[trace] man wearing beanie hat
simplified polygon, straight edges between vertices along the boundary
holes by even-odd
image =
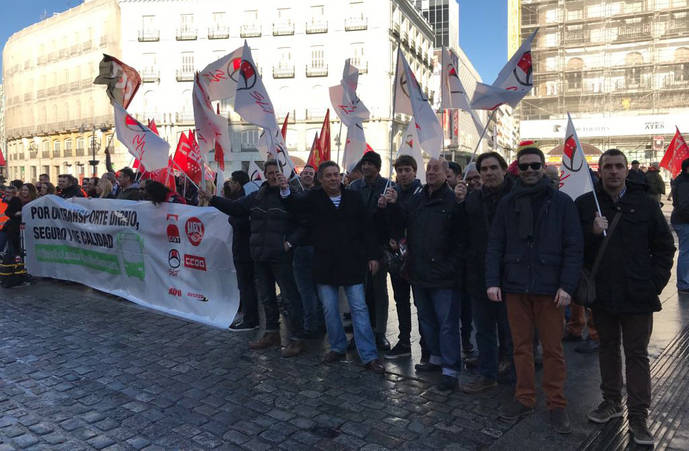
[[[382,249],[389,239],[387,232],[382,222],[374,219],[378,212],[378,200],[388,184],[388,180],[380,176],[381,158],[379,154],[374,151],[369,151],[364,154],[360,162],[363,177],[351,183],[347,189],[361,193],[369,220],[376,226],[371,232],[376,234],[376,244]],[[385,268],[381,268],[375,275],[368,273],[365,280],[366,300],[372,325],[374,329],[377,347],[385,351],[390,350],[390,345],[385,336],[387,321],[389,300],[387,290],[387,272]]]

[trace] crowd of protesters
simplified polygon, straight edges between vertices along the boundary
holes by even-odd
[[[655,165],[644,174],[616,148],[601,154],[595,190],[575,200],[560,191],[557,167],[546,167],[544,155],[537,146],[525,146],[510,167],[498,152],[483,153],[464,170],[456,163],[438,159],[427,161],[425,185],[416,178],[419,161],[403,154],[394,163],[396,181],[380,176],[381,157],[370,151],[344,175],[336,163],[328,160],[316,168],[307,165],[296,180],[287,181],[276,161],[264,162],[265,182],[258,186],[242,171],[234,171],[217,197],[214,186],[202,191],[179,177],[175,191],[156,181],[138,179],[140,174],[127,167],[79,182],[71,175],[59,175],[56,186],[42,173],[36,186],[15,180],[4,191],[8,220],[0,234],[0,247],[17,253],[22,206],[39,196],[55,194],[65,198],[80,197],[210,205],[225,213],[234,232],[232,247],[240,298],[240,311],[230,330],[251,331],[259,329],[259,306],[265,311],[265,329],[249,346],[253,350],[279,348],[286,359],[305,352],[304,340],[327,338],[330,350],[321,359],[328,365],[346,359],[347,350],[356,351],[365,367],[376,373],[386,372],[379,355],[387,359],[412,358],[412,301],[416,307],[421,361],[414,366],[416,372],[438,372],[440,391],[461,390],[469,395],[493,389],[500,383],[514,384],[514,399],[501,407],[500,417],[511,421],[532,413],[536,402],[536,368],[543,364],[542,384],[553,429],[561,433],[571,433],[565,393],[566,366],[562,341],[580,341],[579,352],[599,352],[602,402],[588,414],[589,420],[600,424],[622,415],[623,349],[629,424],[634,440],[641,445],[654,443],[646,424],[651,394],[648,346],[655,312],[661,310],[658,296],[669,280],[675,249],[670,229],[659,207],[664,185]],[[689,291],[689,159],[673,185],[672,225],[681,240],[677,282],[680,293]],[[583,268],[590,270],[598,256],[602,263],[595,276],[596,300],[591,309],[572,303]],[[388,274],[397,317],[398,340],[392,347],[387,338],[389,301]],[[465,366],[477,366],[478,376],[460,387],[457,377]],[[281,316],[287,331],[287,343],[283,347],[280,332]],[[340,296],[344,295],[350,311],[340,312]],[[605,253],[597,255],[604,242]],[[472,331],[478,351],[472,345]]]

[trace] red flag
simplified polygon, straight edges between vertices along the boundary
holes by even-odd
[[[156,135],[160,136],[154,119],[149,119],[148,124],[148,128],[152,130]]]
[[[142,173],[141,180],[145,180],[148,179],[152,180],[157,181],[163,184],[172,192],[176,192],[176,185],[174,177],[173,160],[169,158],[168,161],[168,167],[149,172],[147,171]]]
[[[284,122],[282,126],[281,133],[284,141],[285,139],[286,141],[287,123],[288,125],[289,112],[288,112],[285,118]]]
[[[185,172],[193,182],[198,184],[201,182],[202,172],[201,152],[194,131],[189,130],[189,138],[190,148],[187,157],[187,165],[185,169]]]
[[[675,178],[681,171],[682,160],[689,158],[689,147],[678,128],[676,128],[676,132],[666,151],[662,160],[661,161],[659,166],[667,169],[672,173],[672,177]]]
[[[93,84],[103,84],[107,85],[106,91],[109,97],[126,109],[129,105],[141,84],[141,78],[136,70],[117,59],[104,53],[103,58],[99,64],[99,74],[94,80]]]
[[[331,159],[331,144],[330,131],[329,108],[326,113],[325,117],[319,137],[319,150],[321,159],[319,163],[323,161],[327,161]]]
[[[191,147],[189,140],[186,134],[183,131],[180,137],[176,150],[173,157],[173,162],[178,169],[182,171],[186,171],[188,155],[188,152]]]
[[[319,147],[320,146],[319,141],[319,136],[316,132],[314,139],[307,161],[307,165],[309,165],[318,170],[319,165],[322,161],[321,156],[322,154]]]
[[[0,166],[6,166],[6,161],[2,152],[1,147],[0,149]]]

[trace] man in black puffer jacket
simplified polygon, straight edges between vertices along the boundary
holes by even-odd
[[[257,341],[249,343],[251,349],[263,349],[280,345],[279,323],[280,309],[286,319],[290,337],[289,343],[282,351],[283,357],[292,357],[303,351],[303,312],[300,297],[294,280],[289,250],[286,243],[290,238],[289,234],[293,232],[295,224],[285,208],[280,197],[280,190],[277,183],[277,176],[280,170],[276,160],[267,160],[264,165],[264,172],[266,180],[258,191],[235,201],[215,196],[210,199],[210,205],[231,216],[240,217],[249,217],[251,230],[249,244],[254,266],[257,293],[264,307],[266,318],[266,329],[264,335]],[[276,281],[280,289],[281,305],[278,305],[275,289]],[[200,190],[198,194],[202,197],[208,196]]]
[[[679,252],[677,264],[677,288],[679,293],[683,295],[689,295],[689,159],[685,159],[682,163],[682,171],[675,179],[672,185],[672,193],[673,209],[671,217],[671,224],[677,234],[679,242]]]
[[[543,388],[546,393],[551,425],[559,433],[571,433],[571,425],[565,409],[567,403],[564,393],[566,374],[564,355],[561,341],[564,327],[564,309],[570,302],[578,282],[583,260],[583,239],[576,207],[569,196],[554,189],[550,180],[544,176],[545,158],[541,150],[535,147],[527,147],[518,152],[519,181],[510,193],[501,200],[497,208],[489,237],[486,254],[486,281],[488,298],[494,302],[506,301],[509,325],[512,334],[517,381],[514,400],[502,409],[501,418],[512,421],[532,413],[536,402],[533,338],[537,328],[543,346],[544,362]]]
[[[597,192],[602,217],[599,217],[593,193],[584,194],[576,200],[585,240],[585,265],[591,269],[604,238],[603,232],[619,213],[619,220],[610,237],[595,278],[596,296],[593,311],[600,340],[599,357],[603,402],[587,415],[590,421],[597,423],[605,423],[622,415],[622,363],[620,348],[621,343],[625,354],[626,386],[629,428],[635,442],[640,445],[653,445],[653,438],[647,427],[647,417],[651,399],[651,383],[648,350],[653,321],[653,313],[661,309],[659,295],[669,280],[675,251],[674,241],[664,216],[657,202],[649,197],[642,186],[629,181],[627,177],[627,159],[619,149],[610,149],[603,153],[599,160],[600,185]]]
[[[428,362],[414,365],[417,372],[442,371],[442,379],[437,388],[442,391],[455,391],[461,365],[459,329],[459,305],[453,298],[453,289],[456,285],[464,244],[461,234],[460,207],[446,182],[448,166],[447,161],[432,158],[428,163],[426,172],[427,182],[422,191],[413,196],[404,206],[399,205],[397,191],[390,187],[379,200],[379,208],[390,206],[386,211],[389,216],[389,223],[396,226],[395,237],[401,237],[406,227],[408,272],[418,311],[419,319],[430,357]]]

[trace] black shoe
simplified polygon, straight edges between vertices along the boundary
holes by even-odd
[[[590,339],[586,339],[586,340],[575,347],[574,351],[578,353],[589,354],[596,353],[599,349],[599,342]]]
[[[384,354],[384,359],[394,359],[411,356],[411,347],[402,343],[403,342],[398,342],[392,349]]]
[[[556,432],[560,434],[570,434],[572,431],[571,425],[568,414],[564,408],[555,408],[550,411],[550,421],[551,425]]]
[[[610,401],[605,400],[599,404],[598,407],[587,414],[587,417],[590,421],[598,424],[602,424],[606,423],[612,419],[621,417],[623,414],[622,407],[618,404],[616,404]]]
[[[337,352],[332,350],[327,353],[326,353],[322,359],[322,363],[328,364],[333,363],[335,363],[346,359],[346,354]]]
[[[647,426],[647,422],[645,418],[633,417],[629,417],[629,431],[632,435],[633,441],[639,445],[654,446],[655,443],[654,438],[650,432]]]
[[[443,368],[439,365],[433,364],[429,362],[424,363],[416,364],[414,368],[416,372],[440,372]]]
[[[388,351],[390,350],[390,344],[384,334],[376,334],[375,338],[376,340],[376,345],[379,350]]]
[[[464,393],[469,394],[474,394],[486,391],[491,389],[497,386],[497,382],[493,379],[489,379],[481,376],[475,380],[466,384],[463,384],[462,389]]]
[[[447,375],[442,375],[440,383],[436,387],[438,391],[445,392],[450,392],[455,391],[458,387],[458,379],[455,377]]]
[[[250,331],[254,330],[258,328],[258,324],[256,323],[251,322],[247,322],[243,320],[240,321],[233,324],[229,327],[229,330],[235,332],[243,332]]]
[[[507,404],[503,406],[500,410],[499,418],[503,420],[510,421],[515,421],[521,418],[529,415],[533,413],[534,409],[523,404],[518,401],[513,399]]]
[[[383,374],[385,373],[385,369],[382,363],[379,359],[375,359],[365,364],[365,368],[377,374]]]

